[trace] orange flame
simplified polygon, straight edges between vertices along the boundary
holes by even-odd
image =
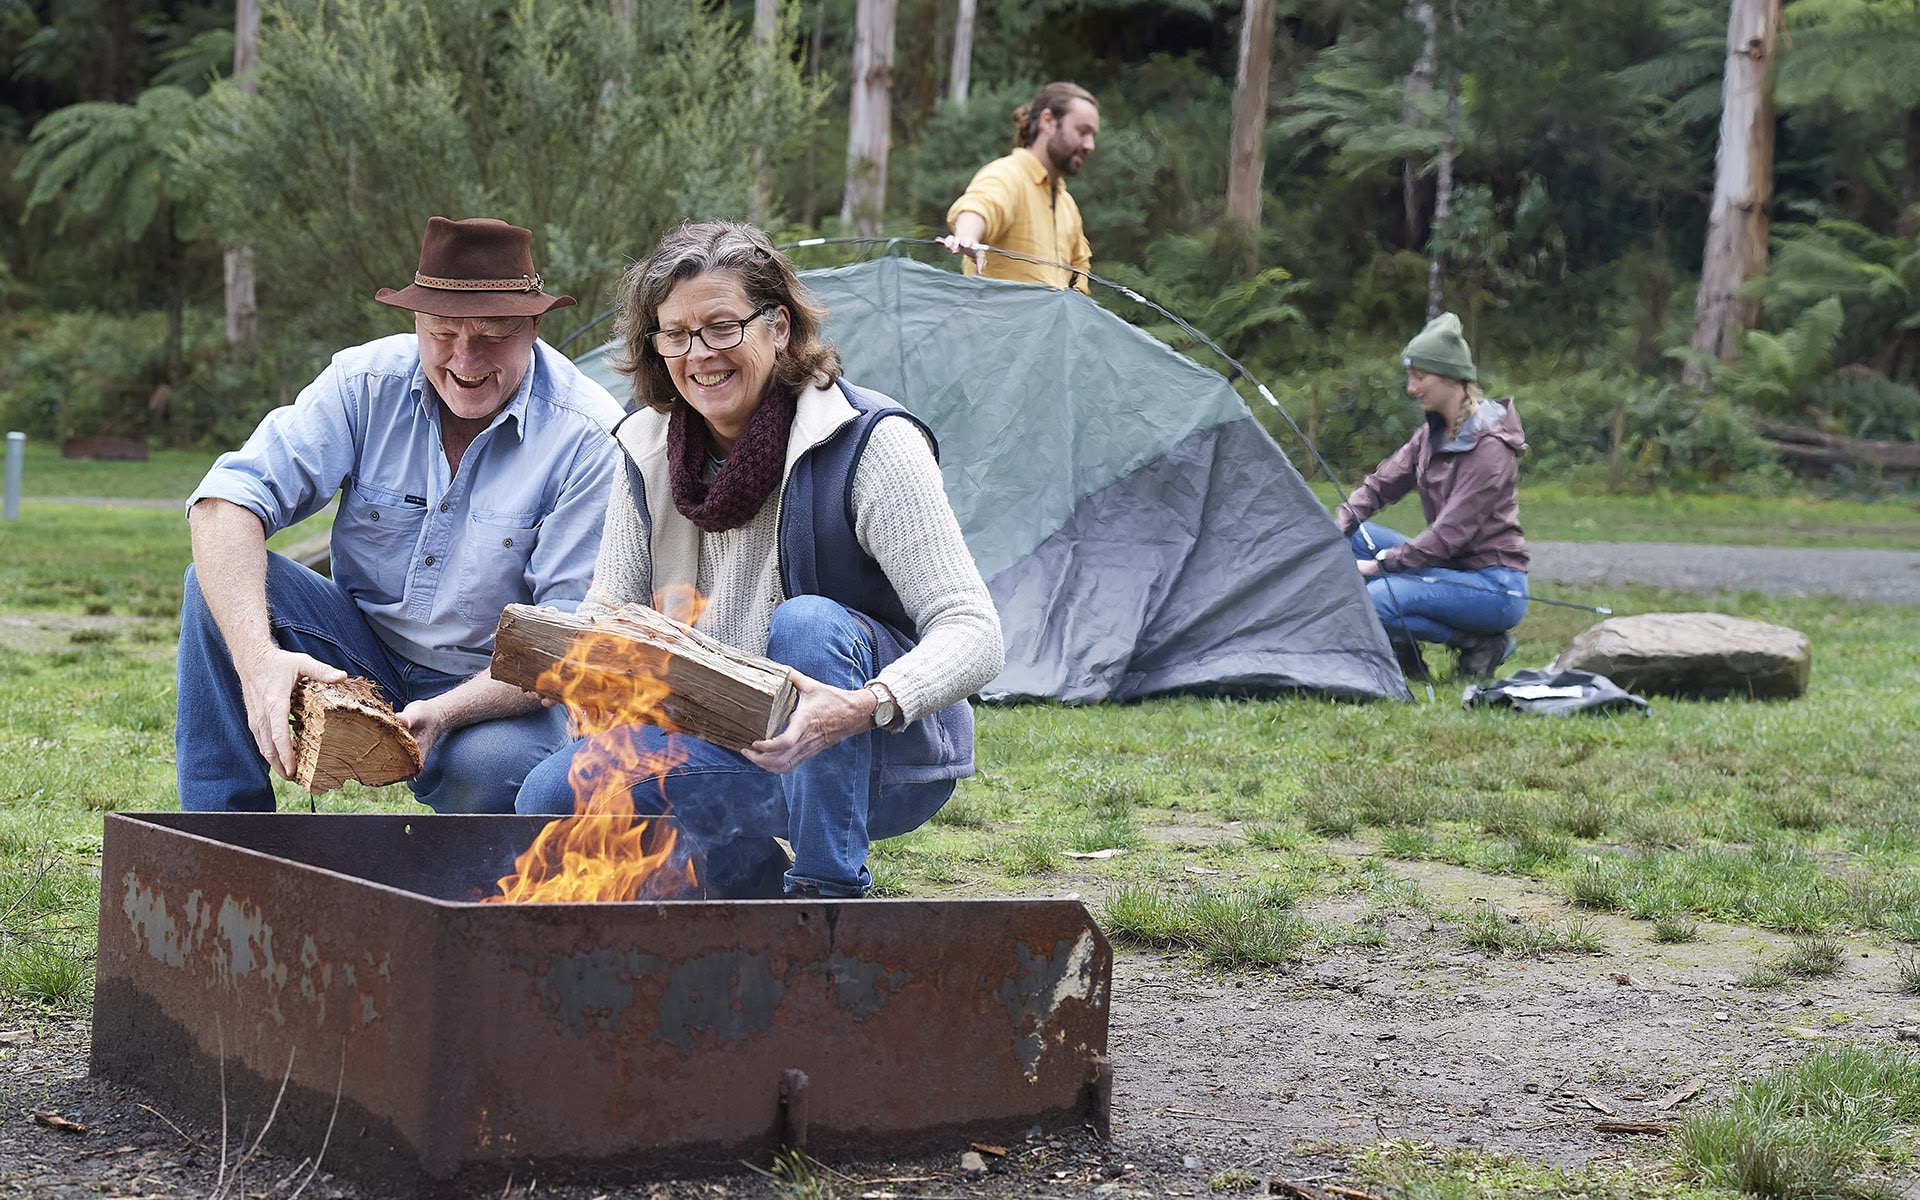
[[[487,898],[487,902],[592,902],[674,898],[697,894],[698,882],[672,822],[635,814],[630,780],[651,780],[665,800],[665,774],[686,758],[675,738],[668,738],[664,752],[643,752],[633,738],[613,737],[587,742],[575,756],[568,773],[575,800],[575,815],[553,819],[516,860],[514,873],[499,880],[500,895]],[[566,655],[540,676],[534,689],[544,696],[558,696],[568,709],[575,736],[589,736],[638,722],[675,730],[666,713],[665,653],[649,647],[634,647],[628,639],[589,629],[576,636]],[[691,624],[705,603],[689,588],[655,596],[656,608]],[[611,673],[630,679],[632,690],[622,696],[603,686]]]

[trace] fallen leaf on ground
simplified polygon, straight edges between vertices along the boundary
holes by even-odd
[[[44,1126],[76,1134],[84,1134],[89,1131],[87,1126],[53,1113],[36,1112],[31,1115],[33,1121]]]
[[[1590,1107],[1609,1116],[1616,1115],[1616,1110],[1592,1096],[1583,1096],[1583,1101]]]
[[[1108,848],[1091,852],[1062,851],[1064,857],[1075,859],[1109,859],[1125,853],[1124,848]]]
[[[1217,875],[1221,874],[1220,870],[1209,868],[1190,865],[1185,868],[1187,872],[1202,875]]]
[[[1656,1107],[1664,1111],[1684,1102],[1698,1094],[1704,1085],[1705,1079],[1701,1076],[1671,1092],[1656,1103]]]
[[[1665,1134],[1671,1132],[1673,1125],[1657,1122],[1612,1121],[1598,1121],[1593,1124],[1596,1131],[1629,1134]]]
[[[970,1143],[971,1148],[984,1154],[988,1154],[1003,1158],[1009,1153],[1006,1147],[976,1142]]]
[[[29,1043],[32,1037],[31,1032],[27,1030],[16,1030],[12,1031],[0,1031],[0,1045],[17,1045]]]

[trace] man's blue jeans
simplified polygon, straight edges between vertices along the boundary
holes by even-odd
[[[1415,640],[1459,646],[1478,636],[1504,632],[1521,623],[1527,608],[1528,578],[1525,571],[1495,567],[1470,572],[1430,567],[1384,574],[1367,580],[1367,590],[1384,628],[1395,641]],[[1408,541],[1404,535],[1368,521],[1348,535],[1356,560],[1374,559],[1374,549],[1384,550]]]
[[[775,891],[769,867],[786,863],[772,837],[784,837],[796,856],[783,878],[785,892],[857,898],[872,884],[866,862],[870,841],[910,832],[932,817],[953,793],[953,780],[881,787],[875,760],[882,731],[850,736],[783,775],[766,771],[735,752],[692,737],[637,723],[581,739],[536,768],[527,778],[516,807],[522,813],[565,815],[576,811],[568,774],[576,755],[605,756],[611,749],[682,758],[663,775],[653,769],[612,774],[613,783],[630,793],[637,813],[672,813],[694,848],[697,874],[712,893],[735,896]],[[873,639],[862,621],[833,600],[804,595],[782,603],[773,615],[767,656],[831,686],[854,690],[873,676]]]
[[[241,687],[226,645],[201,592],[194,567],[186,572],[177,668],[176,764],[180,806],[188,811],[272,811],[275,806],[269,771],[248,727]],[[426,668],[395,655],[379,641],[352,600],[332,581],[278,554],[268,554],[267,589],[271,633],[279,644],[373,681],[396,711],[413,701],[439,695],[468,678]],[[564,711],[558,707],[465,727],[443,736],[429,753],[422,772],[410,785],[421,802],[445,813],[508,813],[526,773],[567,741]]]

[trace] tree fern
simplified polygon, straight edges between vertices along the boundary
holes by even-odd
[[[1794,0],[1782,12],[1791,41],[1791,52],[1783,54],[1775,92],[1782,105],[1790,108],[1826,102],[1852,114],[1891,110],[1903,111],[1920,107],[1920,0]]]
[[[1840,300],[1831,296],[1803,312],[1795,322],[1778,335],[1755,329],[1746,334],[1740,362],[1730,366],[1714,363],[1710,367],[1717,390],[1760,411],[1782,416],[1798,414],[1810,389],[1827,368],[1844,323],[1844,310]]]
[[[75,218],[101,218],[101,232],[115,240],[131,243],[144,238],[165,205],[180,195],[176,155],[184,140],[193,109],[193,97],[182,88],[163,86],[149,89],[130,105],[96,102],[80,103],[54,112],[34,126],[29,147],[15,172],[15,178],[34,180],[24,208],[27,215],[49,205],[56,206],[55,233],[64,232]]]

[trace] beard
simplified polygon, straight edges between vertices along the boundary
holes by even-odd
[[[1085,157],[1078,153],[1073,136],[1058,131],[1049,141],[1047,145],[1048,156],[1057,172],[1064,177],[1077,175]]]

